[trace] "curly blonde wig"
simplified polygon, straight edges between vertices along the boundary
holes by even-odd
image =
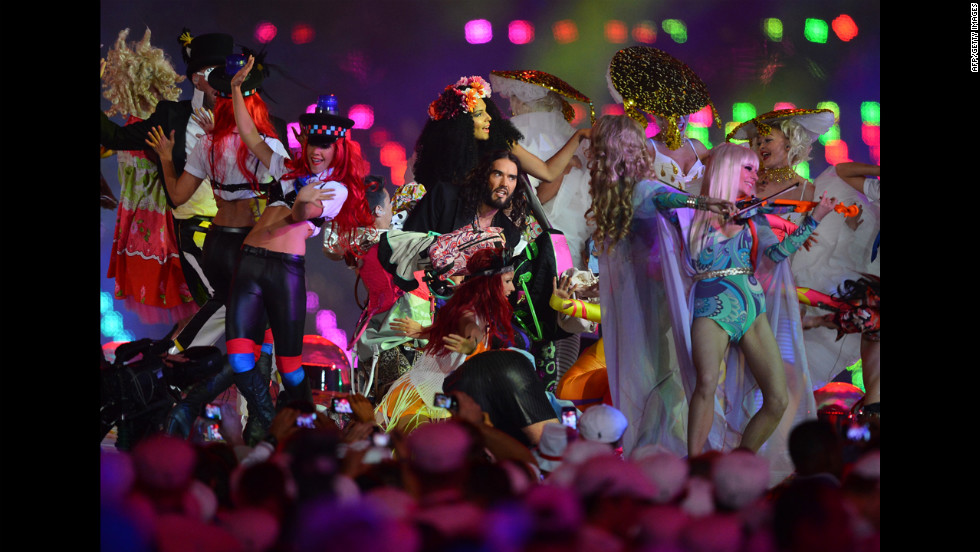
[[[595,223],[594,240],[599,252],[611,247],[629,235],[634,210],[632,198],[636,183],[652,177],[653,160],[647,148],[644,131],[638,122],[625,115],[605,115],[598,118],[593,129],[589,153],[590,191],[592,205],[587,214]]]
[[[145,120],[154,110],[158,102],[162,100],[176,101],[182,90],[176,85],[187,78],[177,73],[171,64],[168,57],[162,49],[151,46],[150,41],[151,33],[148,28],[140,42],[125,43],[130,29],[124,29],[119,34],[114,48],[109,51],[106,57],[107,65],[103,79],[104,97],[112,103],[111,108],[105,112],[109,116],[119,114],[126,116],[132,115]]]
[[[810,159],[810,155],[812,142],[804,127],[791,119],[778,122],[775,126],[783,132],[790,147],[787,156],[787,160],[790,167],[794,167],[799,164]]]

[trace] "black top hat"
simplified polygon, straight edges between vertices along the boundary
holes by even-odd
[[[232,36],[224,33],[213,33],[192,37],[189,30],[184,28],[178,39],[181,45],[182,56],[187,66],[186,76],[190,79],[193,74],[205,67],[223,65],[227,56],[234,53],[234,42]]]
[[[217,68],[208,75],[208,82],[222,97],[231,98],[231,80],[234,76],[247,62],[247,54],[232,54],[225,57],[224,68]],[[246,97],[258,91],[260,84],[264,80],[266,71],[262,61],[257,56],[252,69],[241,86],[242,95]]]
[[[315,112],[302,114],[299,119],[302,132],[306,137],[309,145],[328,146],[345,135],[356,124],[351,119],[337,115],[337,106],[336,95],[319,95]]]

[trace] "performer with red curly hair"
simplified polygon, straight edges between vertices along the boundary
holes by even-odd
[[[389,391],[381,400],[376,410],[382,417],[388,430],[397,427],[403,430],[410,430],[429,420],[450,417],[450,411],[435,406],[433,402],[434,395],[443,391],[442,384],[444,379],[464,362],[468,356],[483,350],[506,347],[515,344],[515,336],[511,321],[513,313],[507,298],[514,290],[514,270],[508,261],[502,248],[480,250],[469,259],[467,270],[469,274],[455,290],[445,305],[438,310],[433,325],[423,328],[418,322],[404,318],[395,319],[390,327],[410,337],[429,339],[422,355],[411,370],[393,383]]]
[[[315,113],[300,116],[303,146],[301,159],[293,160],[270,147],[262,138],[248,108],[242,85],[256,60],[251,56],[231,82],[236,121],[242,141],[262,164],[282,181],[270,194],[270,203],[242,245],[242,256],[231,291],[226,328],[228,356],[236,374],[249,372],[254,365],[254,351],[261,342],[266,319],[274,336],[278,369],[288,398],[312,401],[311,387],[301,364],[306,308],[305,257],[307,238],[317,234],[323,221],[332,220],[347,253],[356,257],[363,255],[354,242],[357,227],[374,226],[365,195],[364,180],[370,166],[362,156],[360,146],[346,135],[354,124],[352,120],[336,115],[327,104],[328,96],[321,96]],[[261,401],[271,407],[267,386]]]
[[[203,245],[203,271],[213,295],[174,341],[180,349],[200,343],[199,331],[209,322],[226,317],[225,309],[230,298],[232,281],[238,265],[243,243],[261,215],[263,201],[277,178],[251,152],[237,133],[231,95],[231,79],[245,63],[245,55],[227,56],[225,67],[216,69],[208,75],[208,84],[217,92],[212,125],[204,121],[207,132],[191,151],[181,176],[176,174],[173,158],[175,130],[168,134],[159,126],[152,128],[146,141],[160,156],[167,190],[173,203],[178,206],[189,200],[206,177],[210,180],[218,209]],[[246,371],[236,370],[234,366],[226,366],[219,374],[195,387],[170,415],[167,432],[186,435],[204,402],[209,402],[233,383],[247,400],[250,413],[262,413],[256,426],[250,423],[246,429],[247,441],[258,442],[274,414],[268,394],[268,376],[265,371],[254,367]],[[263,70],[254,70],[238,86],[247,98],[245,105],[265,146],[285,157],[289,157],[270,119],[265,103],[258,92],[265,75]],[[266,406],[259,406],[263,396],[267,398]]]

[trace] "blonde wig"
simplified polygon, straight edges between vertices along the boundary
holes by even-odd
[[[151,46],[150,41],[151,33],[148,28],[140,42],[125,43],[130,29],[124,29],[119,34],[114,48],[109,51],[106,57],[107,65],[103,79],[104,97],[112,103],[111,108],[105,112],[109,116],[119,114],[125,116],[132,115],[144,120],[152,114],[158,102],[162,100],[176,101],[181,93],[177,83],[184,81],[186,77],[176,72],[165,53],[162,49]]]
[[[712,153],[703,179],[702,192],[709,197],[735,202],[740,192],[741,169],[749,164],[758,170],[760,163],[758,154],[746,146],[730,143],[723,143],[712,149]],[[699,210],[694,215],[688,239],[689,249],[691,260],[698,257],[712,227],[722,224],[722,216],[705,210]]]

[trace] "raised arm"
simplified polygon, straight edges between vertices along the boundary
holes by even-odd
[[[158,155],[162,166],[166,189],[175,206],[179,206],[188,201],[204,180],[184,171],[178,178],[172,157],[175,131],[171,130],[169,136],[164,132],[162,127],[158,126],[149,130],[145,143],[154,149]]]
[[[545,162],[525,149],[519,144],[514,144],[511,149],[512,153],[519,159],[523,170],[530,175],[540,180],[550,182],[560,177],[572,159],[581,140],[590,138],[592,129],[591,127],[577,130],[561,149]]]
[[[234,114],[240,137],[251,153],[255,155],[266,168],[270,168],[274,151],[263,139],[256,127],[247,109],[241,89],[241,85],[245,80],[254,65],[254,57],[250,55],[246,63],[233,77],[231,81],[231,86]]]
[[[880,166],[870,164],[854,162],[846,162],[835,165],[835,170],[838,176],[847,184],[859,192],[864,193],[864,183],[866,178],[871,176],[880,177]]]

